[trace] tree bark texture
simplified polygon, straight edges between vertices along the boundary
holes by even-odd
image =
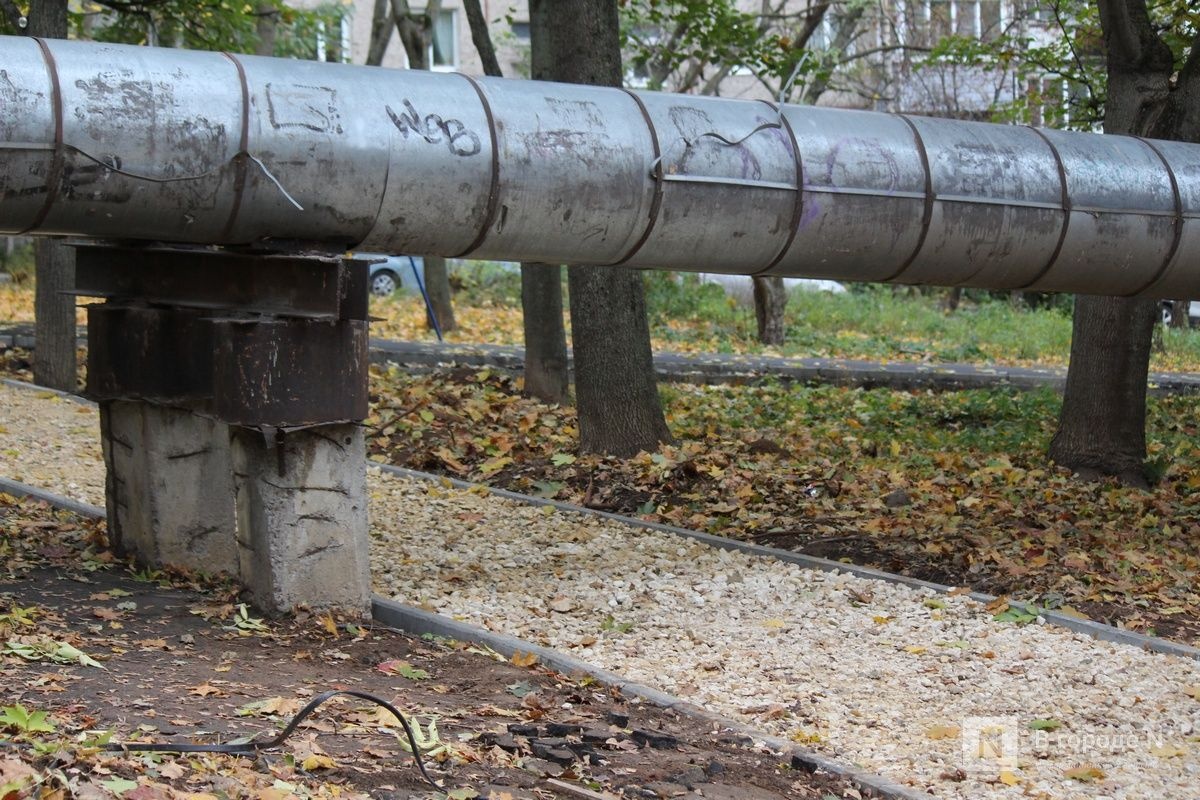
[[[641,275],[635,271],[572,266],[568,270],[568,285],[570,294],[576,397],[582,451],[628,457],[671,440],[658,395],[651,351]]]
[[[1071,355],[1059,426],[1048,451],[1052,460],[1087,477],[1111,475],[1133,485],[1146,485],[1145,398],[1152,333],[1159,314],[1156,298],[1077,297],[1075,306]],[[1104,127],[1107,134],[1128,134],[1196,142],[1200,136],[1200,35],[1193,41],[1188,61],[1172,84],[1173,52],[1153,28],[1144,0],[1101,0],[1099,7],[1107,59],[1108,87]]]
[[[1171,323],[1170,327],[1177,329],[1186,329],[1190,327],[1189,307],[1191,303],[1187,300],[1175,300],[1171,302]]]
[[[375,0],[372,19],[372,23],[366,64],[370,66],[380,66],[386,53],[395,24],[390,11],[390,0]]]
[[[488,27],[486,18],[480,4],[480,0],[464,0],[463,5],[468,21],[473,43],[480,57],[485,76],[502,77],[502,73]]]
[[[436,315],[438,327],[442,333],[454,330],[457,326],[453,308],[446,259],[439,256],[426,256],[424,260],[424,280],[432,314]],[[427,324],[430,329],[434,328],[433,319],[427,314]]]
[[[614,268],[571,267],[567,268],[575,371],[575,390],[582,451],[628,456],[643,450],[651,450],[670,439],[656,385],[642,279],[637,272]],[[539,32],[532,42],[534,63],[546,63],[553,79],[570,83],[620,86],[623,80],[617,0],[530,0],[531,33]]]
[[[1063,405],[1058,429],[1050,444],[1050,457],[1057,463],[1071,468],[1085,477],[1113,475],[1132,485],[1145,485],[1145,396],[1152,330],[1158,316],[1158,303],[1152,298],[1125,298],[1078,296],[1074,310],[1072,348]]]
[[[783,278],[777,276],[753,277],[753,294],[759,342],[769,345],[783,345],[786,335],[785,312],[788,298]]]
[[[524,394],[550,403],[565,404],[569,398],[568,358],[562,300],[562,271],[559,265],[523,263],[521,269],[521,283],[525,350],[524,373]]]
[[[260,3],[256,11],[257,18],[256,23],[256,32],[258,39],[255,51],[257,55],[270,56],[274,55],[279,16],[279,10],[269,3]]]
[[[39,384],[60,390],[75,391],[77,375],[75,301],[74,296],[64,293],[74,289],[74,250],[61,244],[56,240],[39,237],[35,243],[35,327],[34,380]],[[68,31],[67,0],[41,0],[31,3],[26,31],[28,35],[46,38],[66,38]]]

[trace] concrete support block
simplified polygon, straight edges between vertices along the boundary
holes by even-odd
[[[117,551],[130,554],[149,567],[176,566],[211,574],[222,571],[235,574],[238,567],[235,530],[234,499],[227,426],[187,411],[139,401],[104,401],[100,406],[102,441],[106,467],[106,503],[110,537]]]
[[[260,610],[273,614],[285,614],[297,606],[335,610],[361,617],[369,615],[370,595],[365,440],[361,427],[353,424],[329,424],[269,437],[254,429],[233,427],[231,440],[238,524],[238,546],[241,578]]]

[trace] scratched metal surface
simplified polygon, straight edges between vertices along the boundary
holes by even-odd
[[[0,37],[0,231],[185,243],[367,249],[373,251],[984,287],[1173,296],[1200,295],[1200,146],[958,121],[698,97],[92,43]]]

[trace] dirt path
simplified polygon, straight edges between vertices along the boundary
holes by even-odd
[[[6,649],[0,657],[0,798],[38,797],[36,781],[50,798],[60,789],[83,800],[113,796],[131,800],[372,797],[528,798],[571,797],[841,798],[859,796],[840,779],[795,771],[745,742],[670,712],[626,701],[604,687],[447,641],[423,641],[383,629],[368,629],[313,615],[275,625],[247,615],[226,587],[199,587],[178,576],[131,572],[96,545],[103,533],[93,524],[0,495],[0,638]],[[430,772],[444,787],[440,793],[423,784],[410,756],[401,748],[395,718],[358,699],[336,699],[320,709],[278,750],[253,758],[102,753],[79,744],[105,730],[117,741],[227,741],[235,737],[272,736],[314,695],[332,688],[370,692],[393,703],[418,723],[424,736],[435,719],[439,745],[425,756]],[[26,712],[46,712],[51,731],[23,730],[14,720],[18,703]],[[82,665],[76,651],[96,662]]]

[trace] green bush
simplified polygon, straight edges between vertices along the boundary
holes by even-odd
[[[12,278],[13,282],[19,285],[28,285],[32,283],[35,272],[34,250],[32,242],[16,246],[11,254],[6,254],[4,250],[0,250],[0,270],[9,274]]]

